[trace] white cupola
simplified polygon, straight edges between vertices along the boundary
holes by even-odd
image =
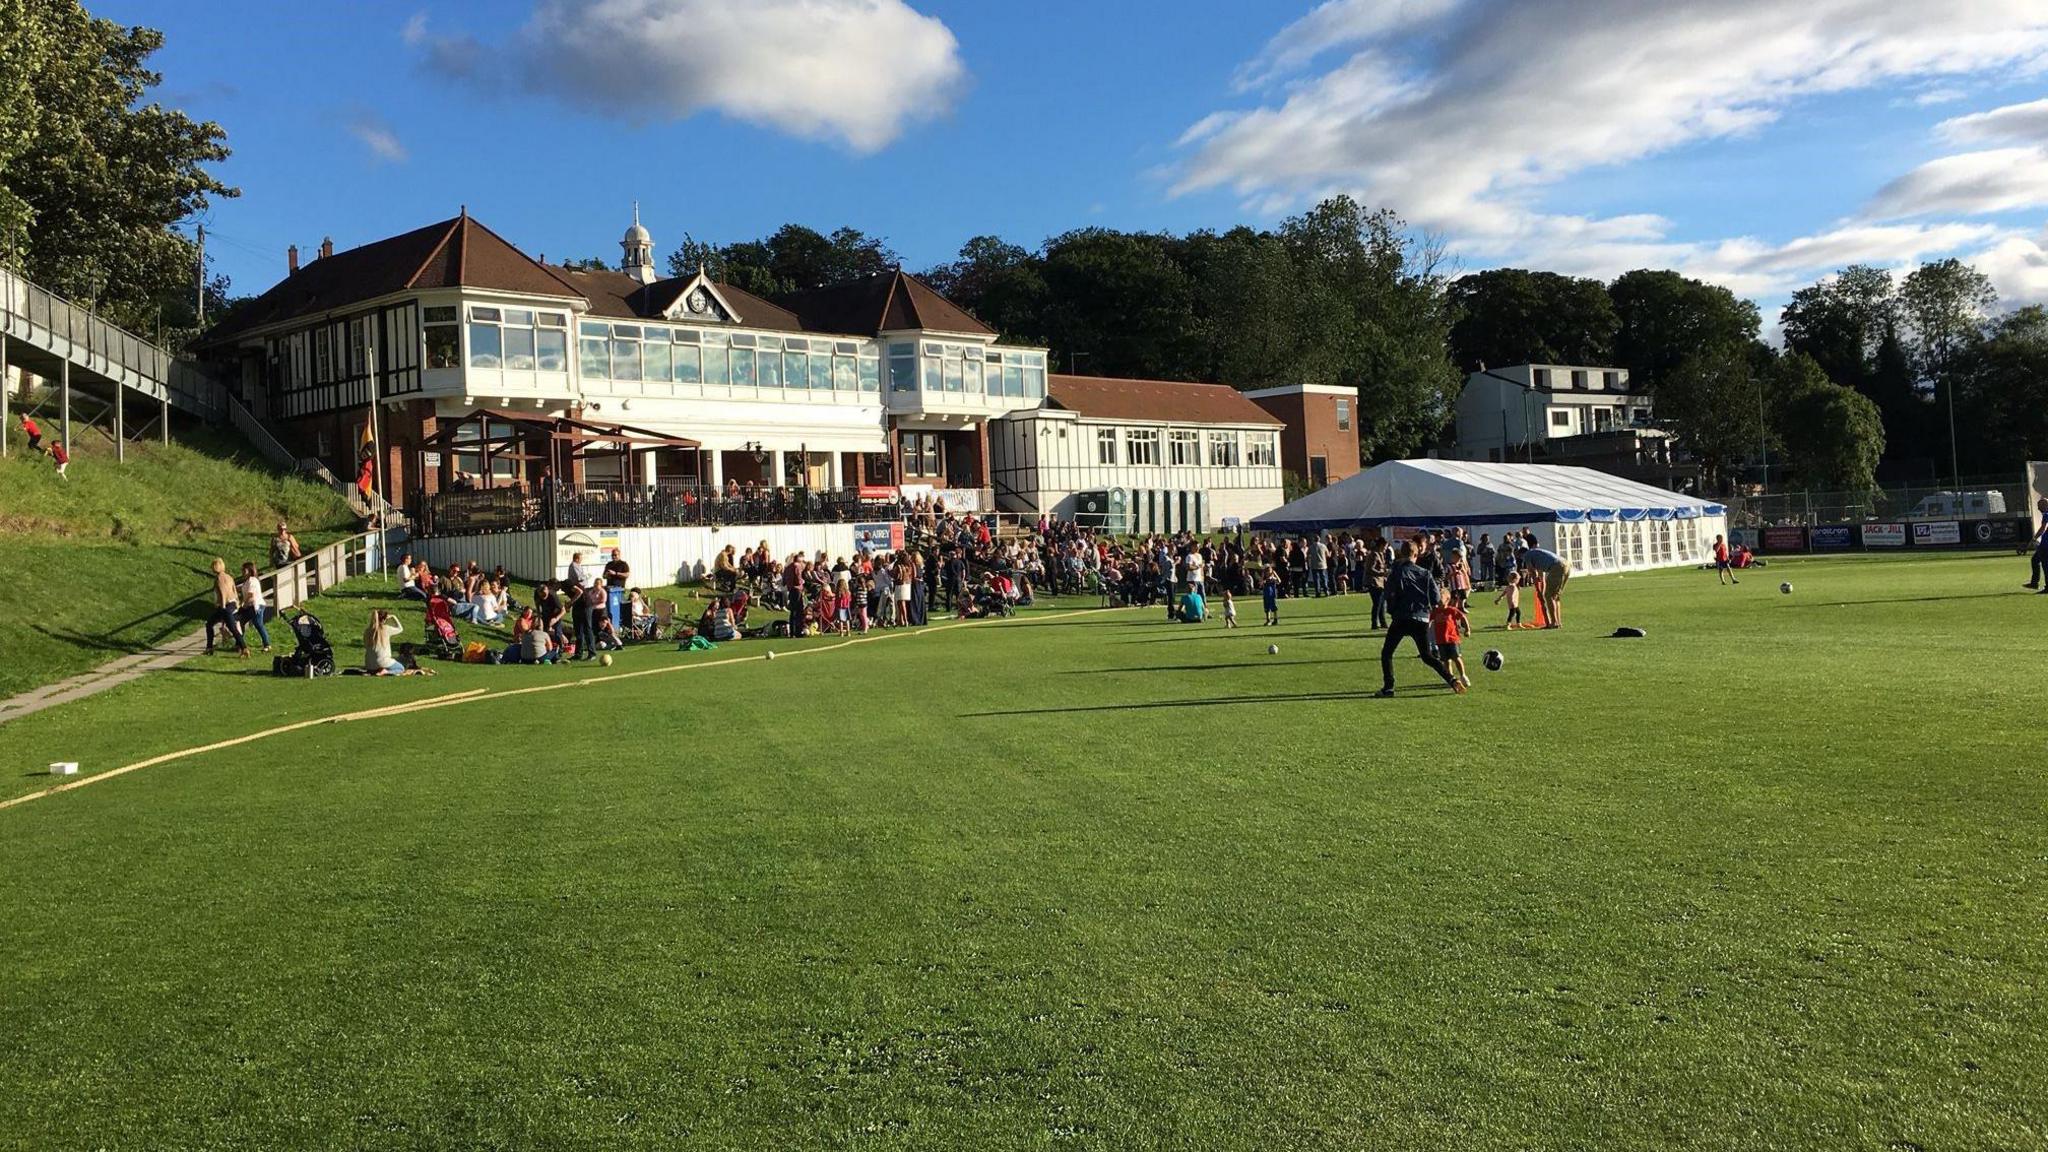
[[[622,271],[645,284],[651,284],[658,278],[653,264],[651,236],[647,230],[640,224],[637,201],[633,205],[633,221],[620,242],[623,250]]]

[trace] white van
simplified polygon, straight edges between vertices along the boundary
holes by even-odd
[[[1904,518],[1908,520],[1937,519],[1971,519],[2005,515],[2007,510],[2003,493],[1997,490],[1980,490],[1963,492],[1942,491],[1931,494],[1921,499]]]

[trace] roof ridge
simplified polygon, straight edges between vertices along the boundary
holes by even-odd
[[[404,282],[404,288],[415,288],[419,279],[445,248],[456,227],[460,224],[462,217],[448,219],[444,225],[444,230],[440,239],[430,250],[420,264]]]

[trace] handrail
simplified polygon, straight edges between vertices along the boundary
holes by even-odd
[[[192,364],[181,365],[169,350],[101,318],[98,314],[11,271],[0,269],[0,327],[14,337],[61,355],[89,371],[156,398],[168,400],[200,415],[211,416],[218,411],[218,387]],[[60,354],[56,344],[61,339],[64,346]]]

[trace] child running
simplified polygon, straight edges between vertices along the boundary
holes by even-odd
[[[1498,605],[1504,597],[1507,601],[1506,629],[1510,631],[1519,630],[1522,625],[1522,615],[1520,605],[1520,595],[1521,577],[1519,571],[1510,569],[1496,596],[1494,603]]]
[[[1223,609],[1223,622],[1226,629],[1234,629],[1238,627],[1236,610],[1232,592],[1226,588],[1224,592]]]
[[[1432,610],[1430,617],[1431,638],[1435,644],[1438,658],[1453,677],[1464,686],[1469,687],[1471,682],[1463,663],[1459,645],[1467,619],[1467,612],[1453,600],[1449,589],[1440,589],[1438,606]]]
[[[1269,565],[1266,571],[1263,586],[1264,625],[1278,625],[1278,597],[1280,585],[1280,578],[1277,568]]]

